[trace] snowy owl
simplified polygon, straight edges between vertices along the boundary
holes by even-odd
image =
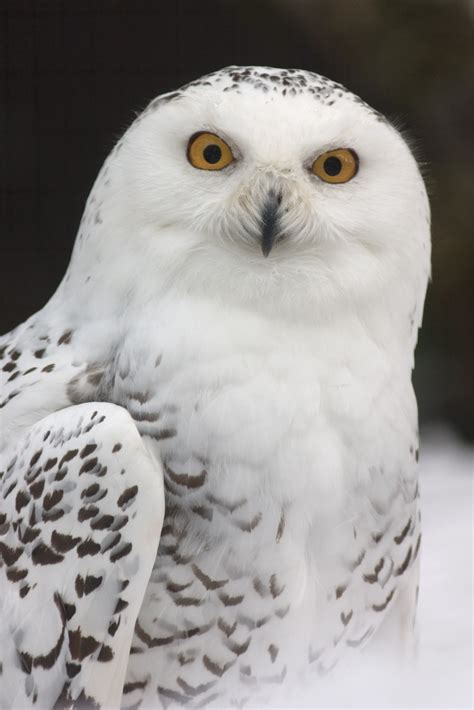
[[[155,99],[129,128],[108,157],[89,196],[67,273],[54,296],[41,311],[1,339],[0,586],[0,706],[5,707],[240,707],[274,701],[281,689],[327,673],[342,658],[346,664],[375,636],[402,650],[411,633],[416,603],[420,533],[417,476],[417,408],[410,378],[430,266],[429,204],[420,171],[402,136],[385,118],[339,84],[305,70],[230,66]]]

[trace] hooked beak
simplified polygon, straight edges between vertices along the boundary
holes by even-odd
[[[278,236],[279,230],[279,217],[278,213],[282,198],[281,193],[277,193],[270,191],[264,204],[261,216],[261,232],[260,236],[262,253],[267,258]]]

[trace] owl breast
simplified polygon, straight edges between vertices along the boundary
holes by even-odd
[[[395,597],[398,579],[413,562],[418,531],[414,469],[406,441],[394,438],[383,389],[387,363],[364,384],[363,346],[357,343],[350,358],[329,347],[327,332],[313,338],[295,328],[267,329],[264,323],[233,313],[227,321],[213,321],[212,313],[201,311],[191,318],[187,312],[164,314],[153,332],[133,333],[133,349],[124,346],[114,364],[112,398],[127,407],[163,464],[166,489],[166,517],[155,567],[137,624],[129,671],[130,702],[150,702],[156,693],[162,702],[240,702],[243,697],[266,698],[273,688],[289,676],[313,671],[324,674],[334,665],[343,649],[362,646],[372,635]],[[399,545],[392,539],[404,533]]]

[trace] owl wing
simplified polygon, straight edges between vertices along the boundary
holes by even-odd
[[[42,419],[0,457],[0,707],[119,707],[135,623],[155,559],[164,515],[163,479],[160,464],[154,459],[127,412],[116,404],[88,403],[66,408]]]

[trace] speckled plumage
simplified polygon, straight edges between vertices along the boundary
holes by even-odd
[[[418,506],[416,405],[410,379],[429,269],[429,210],[422,179],[404,140],[387,121],[340,85],[306,71],[230,67],[156,99],[136,120],[108,158],[88,199],[68,273],[45,308],[0,340],[2,442],[0,506],[0,698],[5,705],[48,707],[91,701],[105,707],[237,707],[273,703],[305,686],[384,631],[386,615],[400,618],[395,630],[410,635],[414,615],[421,534]],[[186,162],[189,135],[201,130],[216,132],[230,144],[237,160],[221,173],[205,174]],[[360,166],[356,178],[343,185],[324,185],[307,168],[322,151],[348,147],[358,152]],[[280,235],[267,259],[262,256],[258,241],[265,198],[278,192]]]

